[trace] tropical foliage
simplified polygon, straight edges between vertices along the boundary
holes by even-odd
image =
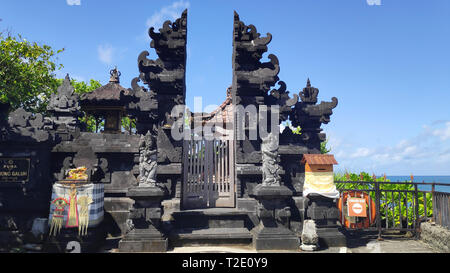
[[[46,114],[46,109],[51,96],[63,82],[63,79],[58,79],[55,73],[64,66],[58,63],[57,56],[65,49],[55,50],[48,45],[28,41],[19,35],[14,36],[9,33],[6,34],[0,33],[0,102],[11,104],[10,110],[12,111],[18,108],[23,108],[27,111],[38,113]],[[76,93],[80,95],[92,91],[101,86],[99,81],[92,79],[88,82],[71,79],[71,83]],[[86,124],[87,131],[92,132],[98,132],[104,127],[104,121],[100,118],[86,115],[79,120]],[[125,117],[122,120],[122,130],[127,132],[132,133],[136,126],[135,120]]]
[[[415,204],[415,196],[414,194],[415,188],[411,181],[405,181],[401,183],[380,183],[381,200],[380,203],[380,212],[382,223],[388,221],[389,226],[399,226],[402,224],[406,228],[406,223],[409,225],[413,225],[414,217],[415,213],[413,204]],[[370,176],[367,172],[362,172],[359,174],[346,172],[345,174],[339,173],[335,173],[336,188],[340,189],[353,190],[351,189],[365,190],[363,189],[374,190],[374,184],[367,183],[369,184],[358,183],[359,181],[368,182],[392,182],[384,176],[382,177]],[[432,206],[432,198],[431,193],[425,193],[418,190],[418,210],[419,216],[425,216],[425,208],[424,201],[426,198],[427,217],[431,217],[433,213]],[[368,191],[368,192],[371,197],[375,202],[375,191]],[[340,183],[337,181],[353,181],[356,183]]]
[[[28,111],[36,113],[41,113],[45,111],[50,96],[58,86],[58,81],[55,75],[55,71],[61,69],[63,66],[57,63],[57,55],[65,49],[61,49],[56,51],[46,44],[40,45],[35,42],[28,41],[19,35],[13,37],[10,33],[6,34],[0,33],[0,102],[11,104],[11,109],[16,109],[21,107]]]

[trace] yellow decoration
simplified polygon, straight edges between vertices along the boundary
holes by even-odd
[[[79,213],[79,223],[78,227],[79,231],[79,235],[83,236],[87,234],[87,231],[89,223],[89,206],[92,202],[93,204],[93,199],[91,197],[87,196],[83,196],[79,198],[78,199],[77,203],[81,206]]]
[[[88,179],[88,175],[86,173],[87,168],[83,166],[84,167],[77,167],[79,168],[69,170],[67,179],[78,180],[86,180]]]
[[[71,187],[69,203],[69,208],[68,217],[66,225],[66,227],[77,227],[78,225],[78,220],[77,201],[77,193],[76,186],[73,184],[72,183]]]

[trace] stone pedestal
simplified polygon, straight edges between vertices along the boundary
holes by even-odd
[[[315,221],[317,229],[317,233],[319,237],[319,245],[326,247],[341,247],[346,246],[346,238],[342,231],[337,223],[339,218],[339,211],[333,199],[325,197],[321,195],[317,194],[309,194],[307,198],[309,199],[307,210],[307,217]]]
[[[302,250],[307,251],[313,251],[317,250],[319,238],[317,234],[317,229],[314,220],[304,220],[301,238],[302,243],[300,247]]]
[[[290,210],[287,204],[286,200],[292,196],[292,192],[285,186],[268,186],[260,184],[254,188],[253,196],[259,201],[258,210],[258,216],[260,220],[259,225],[252,230],[253,236],[253,245],[256,250],[297,250],[299,247],[299,238],[288,228],[289,224]]]
[[[166,193],[165,190],[155,186],[151,187],[134,187],[129,189],[127,196],[135,201],[130,213],[130,217],[127,221],[128,225],[128,232],[119,243],[119,252],[167,252],[168,240],[161,231],[160,227],[161,225],[162,209],[161,202]]]

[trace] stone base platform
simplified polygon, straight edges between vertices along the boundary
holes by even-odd
[[[247,245],[251,244],[252,240],[252,235],[247,227],[250,222],[247,211],[240,210],[233,208],[213,208],[209,209],[190,210],[174,212],[172,216],[174,220],[172,223],[172,229],[168,231],[170,244],[172,246],[215,245],[228,245],[232,244]]]

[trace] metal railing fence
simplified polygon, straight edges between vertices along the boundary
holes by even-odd
[[[365,192],[371,197],[375,204],[375,211],[376,215],[375,220],[369,227],[359,228],[345,227],[348,229],[353,229],[377,231],[380,239],[383,231],[389,230],[410,231],[417,235],[420,227],[420,222],[431,220],[437,224],[450,229],[450,192],[435,192],[435,186],[442,186],[450,188],[450,184],[431,182],[389,182],[373,181],[369,182],[365,181],[335,181],[336,186],[341,194],[341,216],[340,221],[343,222],[344,217],[348,217],[342,196],[344,192],[353,192],[353,195]],[[419,186],[423,187],[427,186],[431,186],[431,191],[419,190]],[[363,220],[358,217],[353,217],[351,222],[356,223]],[[372,210],[369,207],[369,218]]]

